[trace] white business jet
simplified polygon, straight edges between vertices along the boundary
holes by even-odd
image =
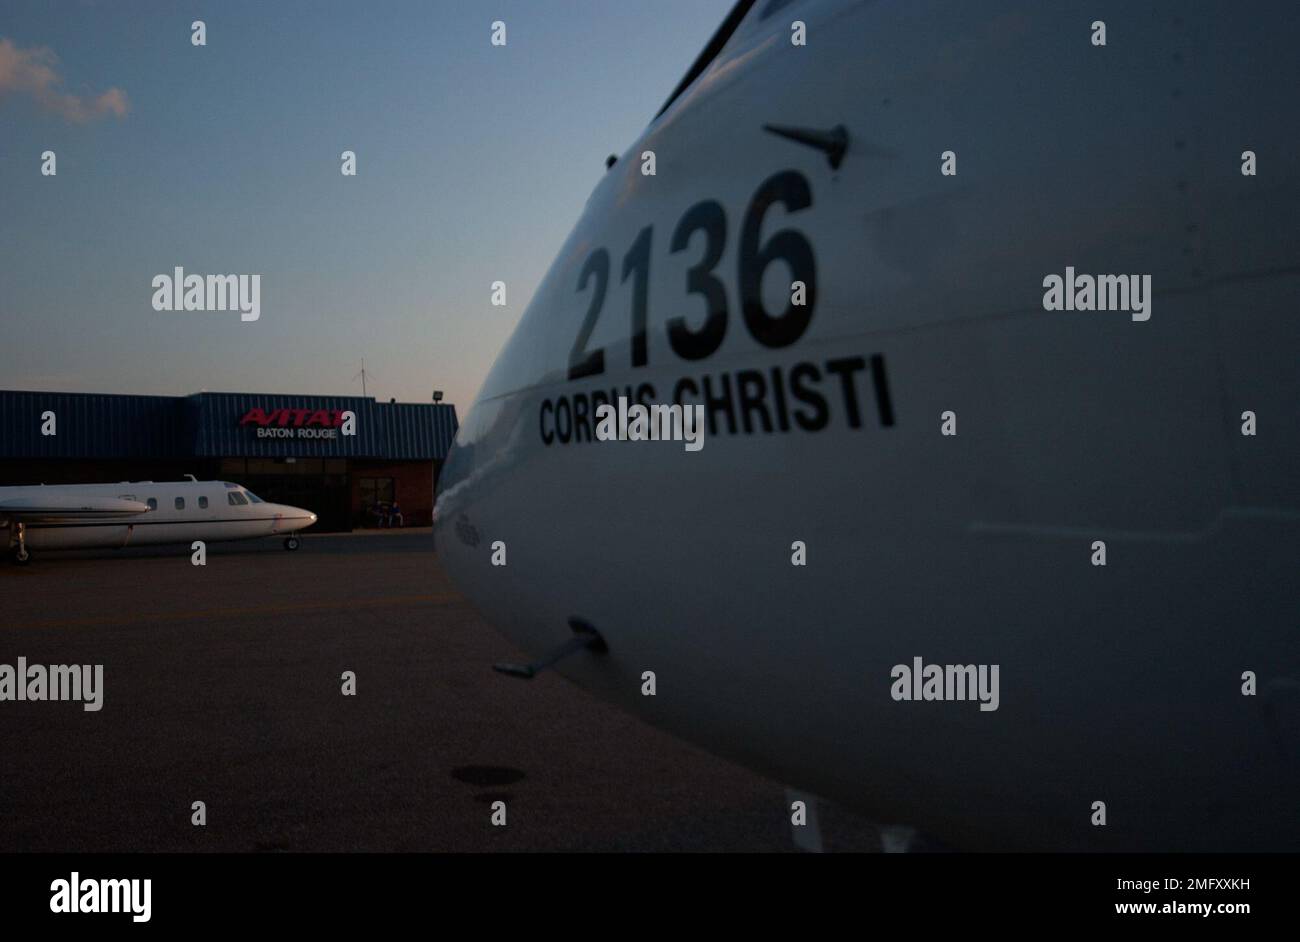
[[[229,541],[283,535],[285,550],[299,549],[298,532],[316,523],[317,515],[301,508],[268,503],[238,484],[219,481],[199,481],[190,476],[188,481],[12,487],[0,487],[0,527],[7,531],[7,544],[14,562],[26,564],[33,550],[58,549],[115,548],[134,545]]]
[[[442,564],[488,617],[536,660],[505,671],[527,677],[545,666],[655,724],[788,783],[966,849],[1300,850],[1300,161],[1293,95],[1300,82],[1300,22],[1291,4],[1073,2],[750,0],[739,4],[661,112],[605,174],[484,384],[441,474],[435,539]],[[706,437],[694,453],[677,441],[608,441],[594,426],[619,401],[705,407]],[[1069,304],[1050,293],[1071,280]]]

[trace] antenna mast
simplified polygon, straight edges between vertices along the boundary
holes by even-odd
[[[364,356],[361,360],[361,369],[358,374],[354,375],[353,382],[360,378],[363,386],[363,397],[368,396],[366,380],[368,375],[365,367]]]

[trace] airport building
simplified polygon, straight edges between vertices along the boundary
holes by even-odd
[[[372,398],[212,393],[175,397],[12,391],[0,391],[0,485],[16,485],[180,480],[190,473],[200,480],[220,479],[241,484],[265,500],[302,507],[319,515],[317,530],[343,531],[380,525],[374,507],[398,501],[406,526],[430,525],[438,475],[459,426],[453,404],[379,402]]]

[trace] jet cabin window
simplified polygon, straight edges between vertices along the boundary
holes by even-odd
[[[146,500],[146,503],[150,511],[157,510],[158,503],[156,498],[151,497]]]
[[[198,499],[198,504],[200,509],[208,509],[208,498],[205,496],[200,496]]]
[[[773,19],[776,15],[805,2],[803,0],[738,0],[655,117],[660,117],[715,61],[732,59],[746,47],[778,28],[788,31],[789,23],[784,17]],[[726,56],[719,55],[730,45]]]
[[[185,499],[182,497],[177,497],[174,502],[175,510],[185,510]]]
[[[229,504],[234,506],[247,505],[248,503],[243,494],[231,490],[227,495]]]

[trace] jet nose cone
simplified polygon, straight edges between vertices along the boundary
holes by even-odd
[[[291,524],[294,529],[304,529],[315,524],[319,519],[317,514],[302,508],[283,505],[281,511],[285,524]]]

